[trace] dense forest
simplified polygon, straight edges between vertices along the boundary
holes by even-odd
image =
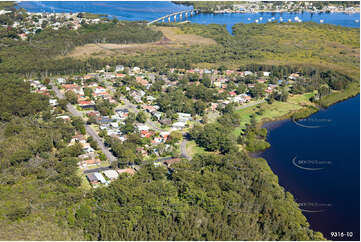
[[[88,199],[84,200],[76,213],[78,225],[82,227],[87,231],[87,239],[116,240],[322,240],[322,235],[309,230],[307,221],[298,209],[290,193],[285,192],[277,183],[277,178],[272,173],[264,160],[250,160],[246,155],[237,152],[224,155],[209,155],[197,156],[190,162],[184,161],[173,167],[170,172],[160,166],[156,168],[152,166],[145,167],[133,177],[122,177],[107,188],[97,189]]]
[[[0,39],[0,44],[2,47],[0,51],[0,73],[15,73],[29,76],[32,74],[36,75],[42,72],[44,76],[51,73],[80,72],[100,67],[100,66],[90,60],[82,63],[72,59],[63,57],[77,46],[92,43],[116,43],[123,44],[136,43],[153,42],[159,40],[163,34],[159,31],[154,31],[141,22],[119,22],[115,20],[110,23],[102,23],[89,25],[85,24],[78,30],[72,30],[64,28],[57,30],[45,29],[39,33],[29,37],[28,41],[21,41],[8,37]],[[54,59],[58,56],[62,56],[63,58]]]

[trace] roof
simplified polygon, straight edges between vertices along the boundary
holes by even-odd
[[[163,164],[167,164],[165,165],[169,166],[175,163],[180,161],[182,159],[178,158],[172,158],[174,159],[169,159],[163,162],[165,163]]]
[[[98,180],[96,176],[92,173],[91,174],[87,174],[86,176],[89,181],[92,182],[97,182]]]
[[[127,168],[125,169],[118,169],[117,171],[119,174],[126,173],[133,175],[135,174],[135,170],[131,168]]]
[[[98,172],[94,173],[94,176],[102,183],[106,183],[106,182],[105,178],[99,173]]]
[[[115,170],[107,170],[103,172],[105,176],[106,176],[110,179],[114,179],[118,178],[119,175],[118,174]]]

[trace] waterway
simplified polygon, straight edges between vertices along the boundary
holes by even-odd
[[[279,178],[279,184],[293,195],[313,229],[322,232],[329,240],[359,240],[360,218],[360,96],[358,96],[336,104],[297,122],[289,120],[278,121],[265,124],[269,131],[267,139],[272,147],[259,155],[267,160],[272,170]],[[353,232],[353,237],[332,237],[330,232]]]

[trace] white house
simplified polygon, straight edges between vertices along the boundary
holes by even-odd
[[[103,172],[105,176],[109,178],[111,180],[117,179],[119,175],[115,170],[107,170]]]
[[[107,182],[103,176],[104,175],[99,174],[101,173],[95,172],[94,175],[98,180],[99,181],[103,184],[106,184]]]
[[[263,72],[263,76],[265,77],[269,77],[271,73],[269,72]]]
[[[172,127],[176,129],[183,129],[185,127],[186,123],[184,122],[177,122],[173,123]]]

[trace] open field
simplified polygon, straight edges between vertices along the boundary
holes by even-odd
[[[250,118],[252,114],[256,115],[256,121],[259,122],[267,120],[272,120],[280,118],[302,108],[306,105],[314,105],[308,99],[312,93],[305,93],[307,94],[290,96],[287,102],[280,102],[276,101],[271,104],[265,103],[255,106],[250,107],[236,111],[240,114],[240,126],[234,130],[234,135],[239,135],[242,129],[245,128],[247,123],[250,123],[251,118]]]
[[[161,50],[173,49],[190,46],[197,45],[214,45],[217,43],[212,39],[203,37],[198,35],[192,34],[186,34],[176,27],[154,27],[153,28],[162,32],[164,36],[160,41],[150,43],[136,44],[113,44],[109,43],[89,44],[77,47],[72,51],[68,55],[68,57],[80,58],[95,57],[100,57],[115,56],[125,54],[140,54],[146,52],[153,52]]]

